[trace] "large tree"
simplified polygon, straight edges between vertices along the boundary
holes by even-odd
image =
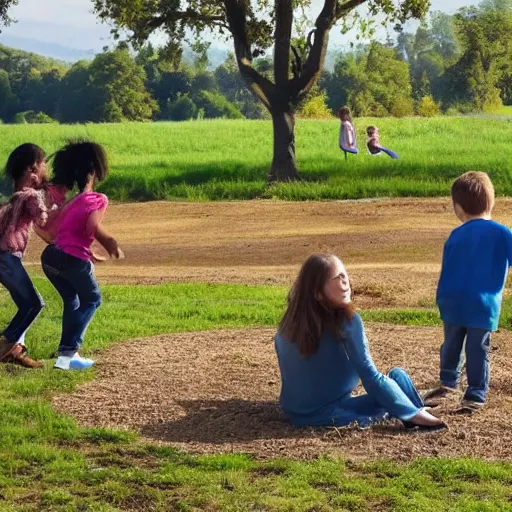
[[[294,112],[298,104],[315,82],[323,69],[330,31],[337,22],[349,22],[354,10],[365,3],[368,7],[368,19],[360,18],[362,27],[368,27],[368,21],[381,14],[386,21],[401,23],[410,17],[421,18],[429,8],[429,0],[180,0],[93,0],[97,14],[105,21],[113,21],[117,30],[130,32],[133,43],[143,43],[154,31],[163,31],[168,38],[170,49],[178,49],[190,31],[197,36],[210,29],[232,38],[237,64],[247,86],[271,114],[274,130],[274,151],[269,180],[291,180],[299,178],[295,160]],[[253,65],[253,58],[273,47],[273,81],[259,73]],[[307,26],[308,22],[304,22],[304,15],[319,4],[319,15],[299,40],[293,32],[297,25]]]
[[[0,31],[1,33],[1,28],[3,25],[7,25],[12,21],[8,15],[8,12],[9,8],[10,8],[18,3],[18,0],[0,0]]]
[[[508,102],[508,96],[506,82],[512,71],[512,0],[486,0],[478,6],[466,7],[459,10],[454,17],[458,37],[462,53],[461,58],[452,66],[447,69],[440,84],[445,97],[445,103],[459,102],[470,109],[491,111],[500,106],[502,99]]]

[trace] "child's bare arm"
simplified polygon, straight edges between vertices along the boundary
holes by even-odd
[[[40,227],[36,224],[34,224],[34,231],[42,240],[48,244],[52,244],[54,240],[52,233]]]
[[[96,229],[95,237],[98,242],[105,248],[111,257],[118,259],[124,258],[124,254],[118,245],[117,241],[105,231],[105,229],[99,224]]]

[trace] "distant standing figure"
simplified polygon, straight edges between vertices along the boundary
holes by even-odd
[[[357,154],[358,152],[355,131],[353,126],[351,112],[349,106],[343,106],[339,111],[339,117],[341,122],[340,129],[339,144],[340,148],[344,153],[346,159],[348,153]]]

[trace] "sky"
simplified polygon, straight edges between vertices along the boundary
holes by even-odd
[[[19,0],[19,4],[11,10],[10,14],[18,22],[2,29],[2,35],[19,38],[21,37],[83,50],[101,51],[103,47],[112,43],[108,26],[98,22],[92,11],[92,0]],[[462,6],[476,4],[478,0],[473,1],[463,0],[432,0],[432,10],[440,10],[448,13],[452,13]],[[339,32],[333,31],[330,41],[337,46],[343,44],[344,40]],[[324,0],[313,0],[313,12],[318,12]]]

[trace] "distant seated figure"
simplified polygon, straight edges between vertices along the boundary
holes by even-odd
[[[377,154],[381,151],[380,149],[379,132],[377,126],[368,126],[366,130],[367,135],[368,139],[367,140],[367,147],[368,151],[372,154]]]
[[[367,137],[367,146],[368,152],[372,155],[377,155],[382,152],[394,159],[398,159],[399,155],[391,150],[382,146],[381,146],[379,138],[379,131],[377,127],[372,125],[366,128]]]

